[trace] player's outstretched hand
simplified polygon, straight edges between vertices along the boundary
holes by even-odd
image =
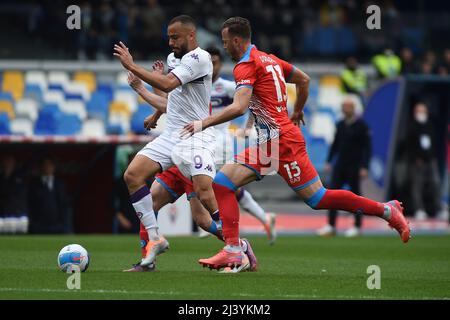
[[[127,76],[127,80],[129,85],[136,91],[137,91],[143,88],[143,85],[142,80],[132,73],[133,72],[128,71]]]
[[[159,121],[160,116],[156,113],[153,114],[145,118],[144,123],[144,128],[148,130],[156,128],[157,124],[158,119]]]
[[[181,130],[180,134],[181,138],[185,139],[189,137],[198,132],[201,132],[203,129],[203,125],[201,120],[197,120],[199,121],[194,121],[188,124]]]
[[[154,71],[159,73],[162,74],[164,73],[164,63],[160,60],[158,60],[154,62],[152,67]]]
[[[130,70],[130,69],[134,63],[133,58],[129,51],[128,47],[122,42],[120,40],[119,44],[115,44],[114,47],[114,51],[113,55],[119,58],[120,61],[125,69]]]
[[[291,118],[290,118],[293,123],[298,126],[300,125],[300,121],[303,125],[307,125],[306,124],[304,120],[304,112],[302,111],[298,111],[300,112],[294,112],[291,116]]]

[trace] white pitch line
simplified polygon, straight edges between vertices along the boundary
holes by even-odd
[[[202,295],[205,293],[182,292],[166,291],[168,292],[160,291],[139,291],[117,290],[104,290],[100,289],[96,290],[82,290],[84,289],[76,290],[63,289],[35,288],[0,288],[0,292],[30,292],[63,293],[87,293],[110,294],[128,294],[151,295],[180,295],[187,296],[185,295],[196,296]],[[228,295],[242,298],[247,297],[269,298],[271,299],[275,298],[320,299],[386,299],[390,300],[405,299],[439,300],[450,300],[450,297],[402,297],[376,296],[354,296],[348,295],[326,296],[322,296],[313,294],[309,295],[303,294],[287,294],[265,295],[246,293],[228,293]]]

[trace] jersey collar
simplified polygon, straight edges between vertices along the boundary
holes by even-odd
[[[246,51],[239,61],[238,63],[245,62],[249,61],[250,56],[250,52],[251,50],[254,46],[255,45],[251,44]]]

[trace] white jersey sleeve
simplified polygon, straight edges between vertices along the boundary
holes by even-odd
[[[180,81],[182,85],[198,79],[208,75],[210,67],[211,59],[209,53],[205,51],[194,50],[189,53],[184,55],[181,60],[179,64],[171,71]]]

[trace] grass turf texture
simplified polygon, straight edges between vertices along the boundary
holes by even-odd
[[[213,255],[222,246],[215,238],[199,239],[192,237],[180,237],[168,238],[172,248],[158,258],[156,273],[126,273],[120,272],[139,259],[140,251],[138,247],[139,242],[136,236],[0,236],[0,299],[231,299],[450,299],[450,236],[416,236],[405,246],[398,237],[365,237],[349,239],[339,237],[327,239],[316,237],[280,237],[275,246],[268,246],[264,237],[252,237],[253,248],[259,259],[259,269],[257,273],[221,274],[201,267],[196,260]],[[81,290],[68,290],[66,286],[67,275],[57,268],[57,254],[62,247],[71,243],[79,243],[87,249],[91,258],[89,269],[81,275]],[[378,265],[381,269],[381,290],[369,290],[366,285],[369,275],[366,268],[370,265]]]

